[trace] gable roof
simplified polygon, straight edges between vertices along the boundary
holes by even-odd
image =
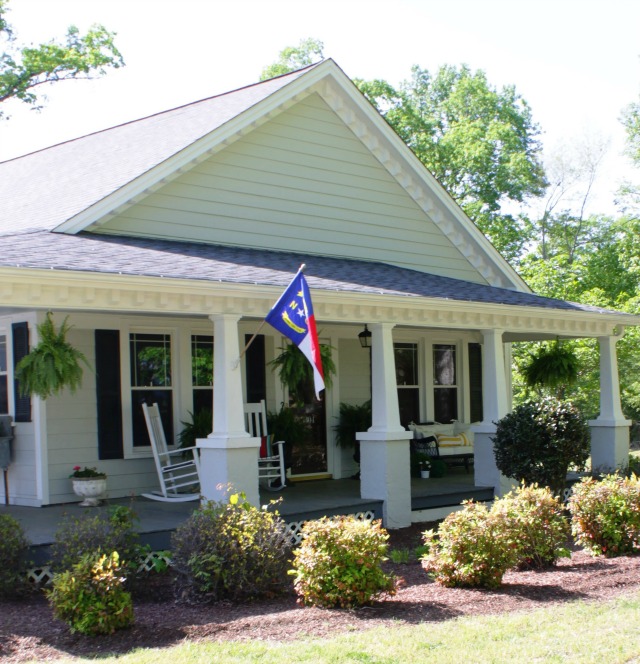
[[[161,186],[210,156],[270,117],[314,92],[331,99],[334,109],[354,133],[450,240],[488,284],[529,292],[528,287],[498,253],[333,61],[326,61],[286,75],[86,136],[0,164],[0,197],[9,202],[0,212],[0,233],[43,229],[71,234],[96,228],[111,215],[141,200]]]

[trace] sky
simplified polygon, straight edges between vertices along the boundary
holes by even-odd
[[[443,64],[465,65],[483,70],[492,86],[513,85],[531,107],[534,121],[540,124],[545,151],[550,154],[560,144],[584,140],[611,143],[601,169],[590,211],[614,214],[614,195],[622,179],[640,179],[640,174],[623,155],[624,131],[619,120],[623,108],[640,98],[640,0],[334,0],[10,0],[8,18],[20,43],[36,43],[62,37],[71,23],[83,31],[96,22],[117,33],[116,41],[127,66],[95,81],[62,82],[43,90],[48,98],[44,109],[38,113],[12,101],[3,105],[12,117],[0,123],[0,162],[68,139],[257,82],[263,68],[276,60],[281,50],[311,36],[324,42],[324,56],[333,58],[350,78],[382,78],[395,85],[409,78],[414,63],[433,72]]]

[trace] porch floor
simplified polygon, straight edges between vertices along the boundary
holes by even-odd
[[[105,510],[114,505],[128,505],[133,508],[139,520],[136,525],[143,543],[151,545],[152,550],[161,550],[169,548],[171,534],[199,505],[198,501],[171,504],[135,497],[106,500],[99,508],[83,508],[74,503],[47,506],[38,508],[0,505],[0,514],[9,514],[18,520],[24,528],[27,539],[32,543],[35,564],[42,564],[46,561],[48,548],[54,541],[59,524],[65,517],[92,514],[97,510]],[[360,481],[349,479],[298,482],[280,492],[261,491],[261,502],[265,504],[281,497],[282,501],[277,508],[282,517],[289,523],[295,523],[324,516],[370,512],[377,518],[382,518],[382,500],[360,498]],[[453,468],[445,478],[411,479],[412,510],[420,510],[458,505],[463,499],[492,500],[494,489],[474,486],[472,473],[466,474],[463,469]]]

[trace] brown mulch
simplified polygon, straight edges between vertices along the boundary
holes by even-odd
[[[163,601],[139,600],[135,603],[135,626],[106,637],[89,637],[71,633],[65,624],[53,619],[51,610],[40,594],[21,601],[0,603],[0,661],[5,662],[44,661],[66,656],[82,657],[126,653],[136,648],[171,646],[185,640],[193,641],[256,640],[289,641],[297,637],[325,637],[343,632],[377,627],[447,620],[458,616],[503,613],[576,600],[606,600],[621,594],[640,590],[640,557],[594,558],[580,550],[574,552],[571,559],[563,559],[550,571],[507,572],[502,588],[494,591],[444,588],[431,581],[418,564],[389,564],[389,568],[402,580],[396,595],[359,610],[333,610],[299,607],[293,595],[245,604],[219,603],[212,605],[195,605],[175,604],[171,598]],[[391,532],[392,548],[412,547],[420,543],[419,533],[426,527],[422,525]]]

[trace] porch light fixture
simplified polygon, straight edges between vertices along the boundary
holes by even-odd
[[[371,341],[372,333],[368,329],[367,324],[365,324],[364,330],[358,334],[359,341],[362,348],[371,348]]]

